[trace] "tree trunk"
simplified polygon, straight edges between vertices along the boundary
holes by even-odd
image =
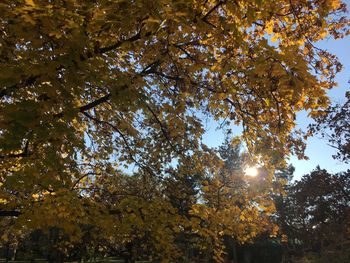
[[[232,249],[233,253],[233,259],[234,263],[238,263],[238,259],[237,252],[236,243],[237,242],[233,241]]]

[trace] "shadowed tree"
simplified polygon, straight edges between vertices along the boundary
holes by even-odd
[[[337,253],[344,253],[349,241],[350,208],[350,195],[349,172],[338,173],[333,175],[324,170],[317,167],[314,171],[302,177],[300,181],[297,181],[289,185],[286,189],[286,194],[283,199],[277,206],[277,213],[279,222],[283,234],[287,235],[289,248],[291,252],[301,250],[299,255],[306,251],[311,251],[317,253],[326,258],[327,252]]]
[[[342,161],[348,163],[350,159],[350,91],[347,91],[345,96],[346,101],[342,104],[339,103],[331,106],[326,110],[322,114],[315,118],[316,122],[315,124],[311,125],[311,131],[320,133],[323,137],[329,141],[329,145],[337,150],[337,153],[333,157]]]

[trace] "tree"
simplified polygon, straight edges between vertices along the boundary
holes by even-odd
[[[249,242],[261,234],[276,234],[277,226],[273,224],[271,217],[275,209],[270,191],[271,182],[271,178],[261,171],[257,178],[250,178],[245,175],[244,168],[250,163],[247,154],[241,151],[242,145],[238,139],[228,136],[217,151],[218,163],[214,165],[204,182],[202,204],[197,205],[193,212],[197,212],[205,222],[205,228],[200,233],[205,235],[212,235],[212,242],[210,250],[214,258],[218,261],[228,257],[238,263],[237,246]]]
[[[350,93],[348,90],[345,96],[347,101],[343,104],[338,103],[334,105],[332,105],[326,110],[322,114],[315,118],[316,122],[315,124],[311,125],[311,131],[321,133],[321,135],[329,141],[329,145],[336,149],[337,153],[333,157],[342,161],[348,163],[350,158],[350,97]]]
[[[250,241],[261,232],[272,232],[273,226],[269,225],[269,216],[274,210],[268,191],[262,187],[257,190],[257,182],[244,177],[243,169],[244,155],[241,151],[239,140],[232,140],[228,137],[218,150],[208,148],[209,154],[200,156],[200,159],[209,165],[202,165],[202,172],[188,164],[180,162],[168,172],[173,175],[161,181],[146,179],[141,174],[130,176],[111,176],[105,177],[96,190],[94,195],[97,203],[105,205],[105,211],[113,211],[111,222],[105,231],[101,231],[103,236],[112,238],[111,245],[123,244],[116,252],[124,251],[127,258],[140,259],[149,257],[190,262],[201,259],[208,260],[212,258],[220,262],[234,243],[240,244]]]
[[[289,244],[291,249],[316,252],[324,256],[330,251],[344,253],[348,240],[348,236],[350,220],[350,198],[349,171],[333,175],[318,167],[309,174],[303,176],[300,181],[293,182],[287,189],[286,194],[282,202],[277,205],[278,217],[281,226],[282,232],[288,236]]]
[[[330,35],[337,38],[347,33],[347,20],[342,16],[346,10],[345,4],[335,0],[317,1],[167,1],[62,0],[56,1],[34,0],[4,0],[0,5],[0,58],[2,69],[0,73],[0,188],[0,216],[18,216],[15,225],[31,228],[61,227],[73,240],[81,238],[80,225],[88,225],[111,211],[101,211],[100,204],[89,197],[101,177],[118,175],[123,167],[133,168],[141,172],[145,180],[161,180],[172,175],[170,167],[178,160],[200,173],[204,148],[200,138],[204,132],[202,115],[244,127],[243,138],[250,151],[275,164],[285,156],[293,152],[302,157],[303,145],[299,132],[295,131],[295,112],[308,109],[312,115],[318,115],[318,109],[328,105],[326,90],[334,86],[334,75],[341,67],[332,55],[315,47],[313,43]]]

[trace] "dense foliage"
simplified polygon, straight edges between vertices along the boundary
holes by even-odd
[[[328,106],[326,91],[334,86],[334,75],[341,67],[334,56],[315,47],[314,43],[328,36],[339,38],[348,33],[348,21],[343,16],[347,7],[339,0],[218,1],[122,0],[3,0],[0,5],[0,211],[4,242],[15,240],[35,230],[54,235],[60,253],[69,254],[72,245],[87,240],[86,246],[104,251],[110,243],[118,253],[126,248],[129,258],[141,251],[164,261],[186,257],[185,248],[177,245],[193,241],[199,252],[218,261],[223,260],[223,241],[226,236],[244,243],[267,229],[269,216],[274,210],[269,194],[273,179],[273,168],[281,164],[292,152],[303,158],[303,136],[295,127],[295,113],[306,109],[314,117],[319,116],[319,110]],[[260,181],[245,181],[239,166],[235,171],[226,155],[204,146],[205,118],[220,120],[223,125],[240,125],[244,128],[242,138],[252,158],[270,167]]]
[[[309,174],[305,175],[298,181],[288,184],[285,195],[276,198],[277,219],[279,223],[281,232],[285,235],[285,242],[287,246],[287,252],[300,256],[304,256],[308,253],[313,253],[319,260],[314,262],[325,262],[330,259],[333,262],[347,262],[350,258],[350,185],[350,171],[336,174],[332,174],[318,167]],[[324,261],[321,261],[322,257]]]

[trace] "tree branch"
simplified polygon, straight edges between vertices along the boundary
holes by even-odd
[[[207,22],[206,20],[211,13],[213,12],[219,7],[226,2],[224,1],[219,1],[215,6],[206,13],[202,19]]]
[[[17,211],[1,211],[0,209],[0,217],[7,217],[11,216],[13,217],[17,217],[22,214],[21,212]]]
[[[83,106],[79,107],[79,112],[84,112],[97,106],[100,104],[101,104],[108,101],[111,97],[111,93],[109,93],[104,96]]]
[[[124,40],[120,40],[116,42],[116,43],[109,46],[104,47],[100,48],[99,48],[97,53],[102,54],[113,50],[119,47],[124,43],[129,42],[133,42],[139,40],[141,37],[141,30],[139,30],[137,34],[129,38]]]

